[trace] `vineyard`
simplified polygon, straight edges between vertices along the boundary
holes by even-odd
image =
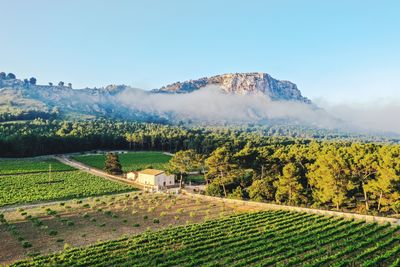
[[[45,172],[49,172],[49,167],[51,164],[51,171],[67,171],[74,170],[71,166],[65,165],[54,159],[46,158],[41,159],[0,159],[0,175],[7,174],[16,174]]]
[[[24,261],[16,262],[13,266],[196,266],[294,266],[298,265],[319,266],[399,266],[400,250],[400,228],[387,225],[370,224],[359,221],[353,221],[308,214],[280,211],[268,211],[236,215],[216,220],[209,220],[202,223],[169,228],[156,232],[147,232],[131,237],[124,237],[116,240],[99,243],[88,247],[67,249],[63,252],[44,256],[38,256]]]
[[[132,152],[130,153],[125,153],[119,154],[119,159],[121,163],[124,172],[126,172],[148,168],[160,169],[164,169],[166,164],[171,158],[171,156],[164,154],[160,152]],[[89,166],[94,167],[100,169],[104,168],[105,154],[100,154],[98,155],[84,155],[72,157],[75,160],[83,163]]]
[[[193,199],[182,195],[168,194],[152,194],[139,191],[130,193],[93,197],[85,199],[78,199],[57,203],[0,213],[0,239],[4,241],[0,243],[0,264],[9,264],[33,255],[44,255],[64,250],[65,247],[82,247],[95,244],[99,242],[117,239],[123,236],[131,236],[150,231],[157,231],[175,226],[199,223],[213,219],[226,217],[238,213],[261,210],[261,208],[242,207],[242,205],[228,204],[206,200]]]
[[[130,186],[110,181],[81,171],[76,171],[45,173],[10,175],[0,176],[0,206],[39,201],[64,199],[85,197],[104,194],[131,191],[135,189]]]

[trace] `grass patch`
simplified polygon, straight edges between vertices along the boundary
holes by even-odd
[[[166,164],[171,158],[171,156],[163,154],[162,152],[128,152],[130,153],[119,154],[119,159],[121,163],[123,171],[126,172],[139,170],[151,167],[151,168],[164,170]],[[95,168],[102,169],[104,168],[105,154],[100,154],[98,155],[84,155],[76,156],[72,157],[73,159]]]

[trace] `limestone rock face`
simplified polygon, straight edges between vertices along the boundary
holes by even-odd
[[[195,80],[191,80],[183,82],[179,82],[168,85],[154,91],[154,92],[165,93],[189,93],[204,87],[211,85],[219,86],[224,92],[234,94],[241,94],[241,95],[262,93],[268,96],[273,100],[281,100],[298,101],[306,103],[311,103],[310,100],[302,96],[301,93],[295,84],[288,81],[279,80],[272,78],[269,74],[263,73],[236,73],[232,74],[226,74],[210,77],[206,77]]]

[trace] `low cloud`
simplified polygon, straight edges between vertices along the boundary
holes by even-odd
[[[356,130],[380,133],[384,132],[389,133],[395,133],[400,134],[400,99],[394,99],[390,100],[384,99],[376,100],[376,101],[335,104],[322,99],[319,99],[314,101],[317,105],[321,107],[329,113],[334,115],[343,121],[345,127]]]
[[[182,94],[167,94],[163,93],[155,94],[150,93],[140,90],[127,90],[117,96],[119,102],[125,106],[130,107],[134,110],[151,113],[167,115],[175,119],[205,122],[226,123],[257,122],[264,122],[280,120],[285,121],[289,121],[293,123],[304,124],[320,127],[334,127],[336,122],[334,118],[322,110],[314,106],[302,103],[289,101],[271,101],[269,97],[262,93],[247,95],[228,94],[223,92],[218,86],[209,86],[190,93]]]
[[[126,90],[116,96],[119,103],[126,107],[130,108],[132,112],[139,111],[151,114],[155,114],[175,120],[212,123],[255,123],[282,122],[329,129],[341,129],[346,131],[380,133],[400,133],[400,101],[379,101],[367,103],[357,103],[335,104],[320,99],[312,101],[316,104],[312,105],[290,101],[273,101],[263,93],[246,95],[229,94],[225,93],[217,86],[207,86],[191,93],[181,94],[170,94],[160,93],[156,94],[137,89]]]

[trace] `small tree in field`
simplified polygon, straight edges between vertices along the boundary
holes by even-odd
[[[118,175],[122,174],[122,167],[119,161],[118,154],[114,153],[107,153],[106,157],[104,170],[108,173],[110,174],[114,174]]]

